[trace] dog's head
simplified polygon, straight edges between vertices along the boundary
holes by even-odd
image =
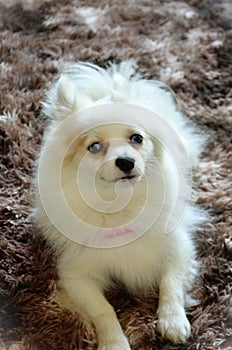
[[[52,128],[62,123],[57,140],[72,138],[72,144],[66,155],[64,163],[64,169],[75,169],[77,180],[83,181],[80,187],[84,188],[84,193],[88,189],[85,184],[89,184],[89,188],[94,186],[98,192],[112,193],[112,189],[116,185],[122,188],[138,185],[147,176],[154,175],[154,163],[160,159],[161,149],[158,142],[151,137],[148,131],[150,126],[144,120],[144,111],[140,110],[135,118],[133,109],[125,111],[126,106],[150,106],[153,96],[150,90],[160,91],[156,103],[164,105],[163,101],[165,93],[155,84],[130,78],[131,72],[128,64],[122,73],[112,71],[111,74],[95,66],[89,65],[77,65],[59,79],[51,91],[47,101],[44,105],[44,111],[52,120]],[[93,107],[99,107],[103,105],[112,105],[111,109],[103,117],[102,110],[95,112]],[[92,109],[94,115],[90,113],[83,117],[82,112]],[[120,111],[115,107],[121,103],[125,105]],[[66,146],[60,142],[61,148]]]

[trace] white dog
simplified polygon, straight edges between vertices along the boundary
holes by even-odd
[[[42,233],[57,255],[58,263],[59,286],[71,300],[73,307],[89,319],[96,329],[99,350],[127,350],[131,347],[123,333],[114,311],[104,296],[104,292],[112,286],[112,281],[118,280],[126,286],[131,293],[159,288],[158,329],[162,336],[175,343],[185,342],[190,334],[191,327],[185,313],[185,306],[191,302],[191,298],[187,296],[197,272],[198,265],[195,259],[195,251],[191,236],[196,227],[202,221],[200,213],[191,207],[187,207],[185,192],[189,181],[191,164],[186,163],[185,149],[187,148],[192,163],[197,161],[200,142],[177,110],[175,100],[169,89],[159,82],[142,79],[135,74],[130,63],[125,62],[118,66],[112,65],[107,71],[92,64],[78,64],[70,66],[61,76],[52,89],[44,106],[44,112],[50,119],[38,165],[37,197],[34,212],[34,218]],[[59,192],[61,190],[67,206],[63,206]],[[167,230],[168,221],[172,230]]]

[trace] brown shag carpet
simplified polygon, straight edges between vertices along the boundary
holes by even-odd
[[[232,349],[232,303],[231,299],[232,283],[232,168],[232,147],[231,143],[232,121],[232,0],[182,0],[178,1],[158,0],[80,0],[28,1],[0,0],[0,83],[1,120],[0,137],[0,189],[1,193],[0,212],[0,349],[67,350],[82,349],[96,349],[95,336],[82,324],[78,315],[62,307],[55,301],[56,289],[56,275],[55,262],[44,243],[38,240],[28,216],[28,210],[33,194],[31,179],[34,160],[39,148],[45,122],[40,115],[40,100],[44,97],[47,85],[54,77],[64,61],[89,61],[103,66],[109,62],[132,58],[136,61],[140,69],[147,77],[158,79],[171,85],[181,102],[180,106],[184,113],[196,123],[209,139],[195,176],[197,186],[194,190],[194,197],[200,206],[210,211],[211,219],[197,234],[196,238],[202,270],[192,292],[201,303],[189,311],[188,315],[192,325],[192,335],[186,345],[172,345],[166,341],[162,341],[156,331],[157,294],[130,296],[123,290],[113,292],[108,296],[116,311],[133,350],[163,349],[170,350],[179,349],[194,350]]]

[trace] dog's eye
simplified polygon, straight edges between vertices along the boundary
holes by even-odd
[[[97,142],[94,143],[89,146],[88,147],[87,149],[92,153],[97,153],[101,151],[103,147],[103,145],[101,143]]]
[[[130,141],[131,139],[132,143],[141,144],[143,141],[143,136],[139,134],[134,134],[130,136]]]

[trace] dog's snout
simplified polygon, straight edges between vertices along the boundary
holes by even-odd
[[[116,159],[115,163],[118,168],[125,173],[129,173],[134,167],[135,161],[133,158],[129,157],[120,157]]]

